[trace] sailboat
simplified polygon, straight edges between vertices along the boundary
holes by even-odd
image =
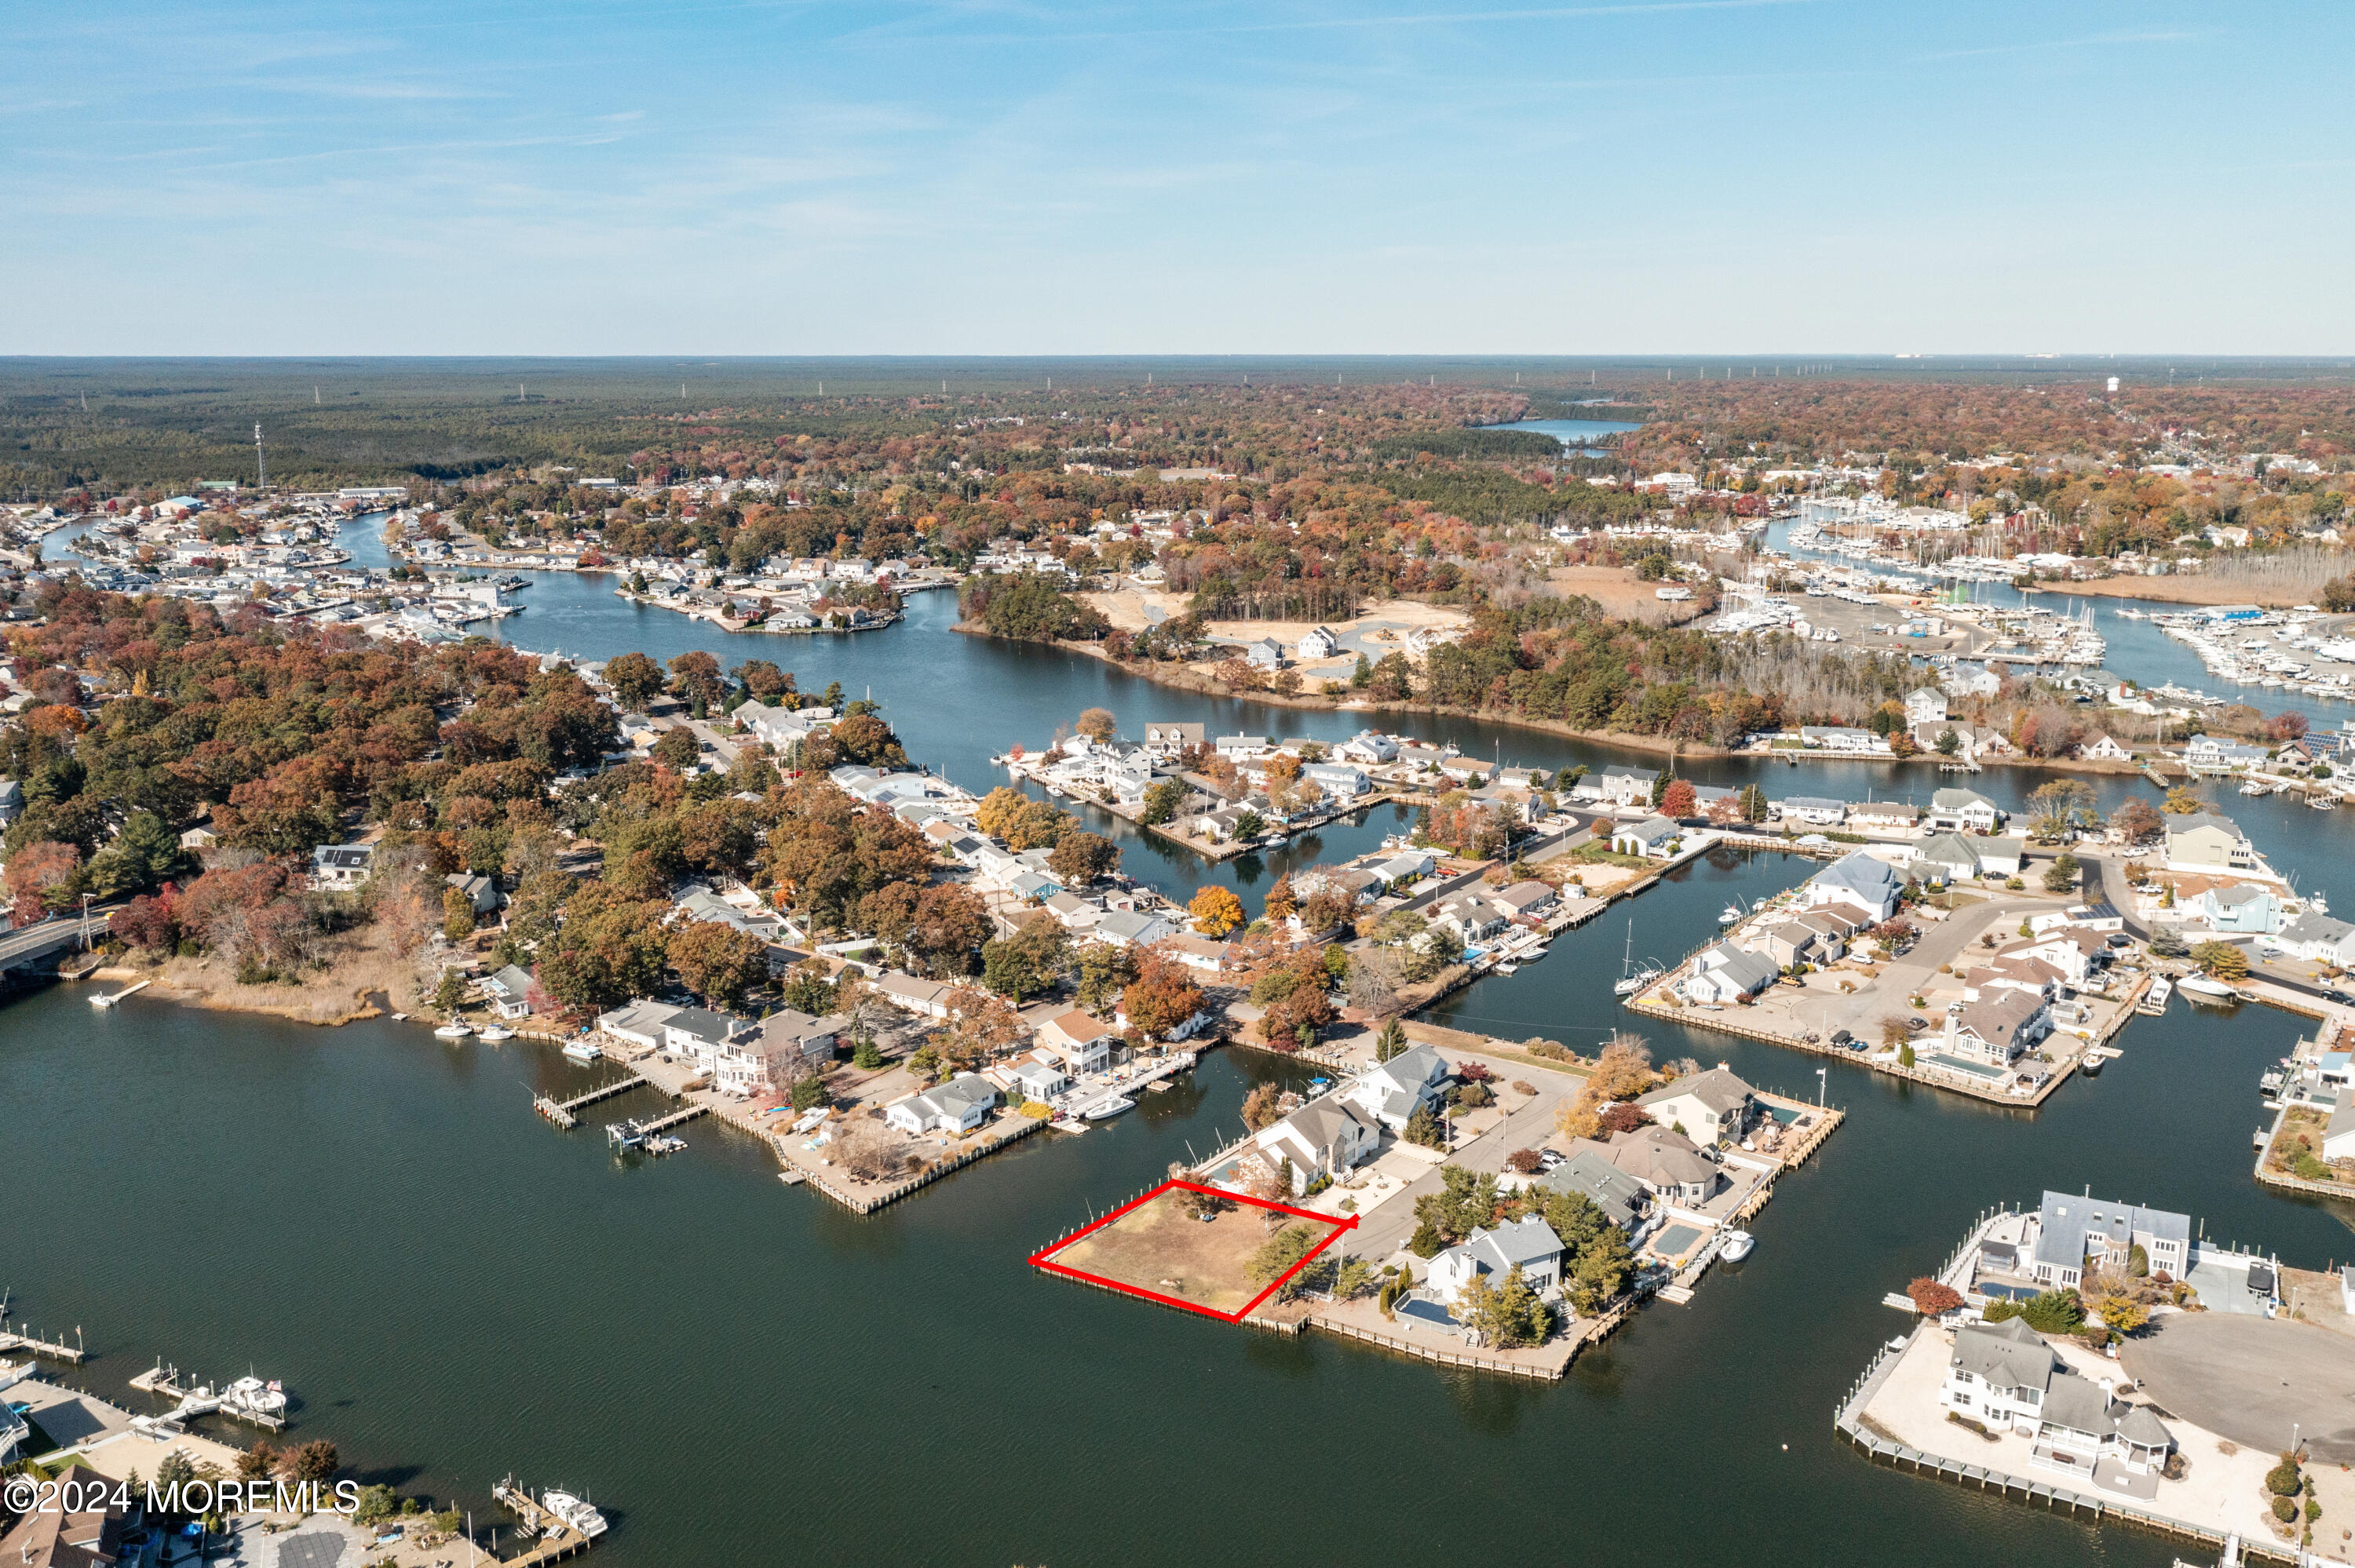
[[[1649,963],[1642,969],[1637,969],[1632,963],[1632,917],[1629,922],[1626,951],[1623,962],[1623,976],[1614,986],[1614,995],[1624,997],[1640,991],[1658,978],[1661,971],[1657,964]]]

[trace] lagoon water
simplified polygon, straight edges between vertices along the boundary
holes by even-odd
[[[1217,1051],[1185,1086],[1081,1138],[1044,1134],[865,1219],[780,1183],[758,1146],[706,1121],[673,1160],[620,1164],[590,1129],[562,1135],[529,1114],[530,1091],[596,1081],[540,1046],[443,1045],[421,1026],[378,1022],[326,1031],[133,1000],[103,1015],[57,986],[0,1005],[0,1094],[27,1184],[0,1223],[0,1270],[36,1326],[81,1324],[100,1355],[76,1380],[112,1397],[159,1355],[215,1378],[256,1367],[302,1397],[296,1435],[331,1436],[368,1476],[471,1505],[487,1528],[498,1477],[586,1489],[616,1522],[593,1561],[613,1563],[1340,1563],[1398,1550],[1441,1563],[1630,1557],[1691,1564],[2094,1562],[2160,1568],[2169,1543],[1869,1466],[1832,1436],[1830,1410],[1878,1343],[1907,1326],[1879,1298],[1942,1261],[1982,1205],[2080,1188],[2192,1213],[2213,1236],[2267,1244],[2308,1266],[2355,1254],[2347,1209],[2267,1194],[2248,1175],[2258,1073],[2298,1035],[2301,1021],[2263,1008],[2135,1020],[2100,1078],[2070,1082],[2041,1113],[2012,1112],[1829,1066],[1823,1090],[1851,1119],[1760,1217],[1753,1258],[1712,1272],[1689,1308],[1654,1304],[1559,1385],[1506,1384],[1316,1337],[1288,1341],[1077,1287],[1026,1268],[1028,1252],[1238,1128],[1241,1097],[1261,1078],[1305,1076],[1279,1057]],[[948,595],[918,596],[900,627],[854,637],[743,637],[615,599],[608,578],[542,576],[502,632],[530,649],[773,658],[809,688],[872,689],[914,758],[981,789],[989,756],[1102,704],[1132,733],[1155,718],[1340,738],[1360,721],[1169,692],[1081,656],[954,635]],[[1670,957],[1713,932],[1719,906],[1792,884],[1809,868],[1782,856],[1726,853],[1698,863],[1555,945],[1539,965],[1457,992],[1439,1018],[1497,1034],[1590,1042],[1622,1018],[1609,992],[1634,919],[1636,953]],[[2264,847],[2332,878],[2350,839],[2337,817],[2237,799],[2229,804]],[[1400,715],[1384,726],[1548,767],[1633,758],[1513,727]],[[1817,1060],[1721,1036],[1652,1027],[1657,1054],[1728,1062],[1755,1083],[1814,1096]],[[1257,900],[1286,857],[1203,869],[1092,813],[1121,837],[1130,869],[1178,894],[1211,876]],[[1769,787],[1927,794],[1934,773],[1816,762]],[[1385,808],[1284,852],[1300,863],[1367,849],[1404,820]],[[2039,776],[1995,769],[1974,785],[2016,803]],[[1692,768],[1710,780],[1752,777],[1754,763]]]

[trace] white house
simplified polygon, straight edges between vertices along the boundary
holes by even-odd
[[[1348,800],[1367,793],[1369,787],[1369,776],[1358,767],[1345,763],[1324,762],[1309,764],[1303,768],[1302,776],[1320,788],[1327,797],[1339,800]]]
[[[527,1016],[531,1011],[528,996],[534,982],[531,976],[517,965],[506,965],[482,980],[483,992],[501,1020],[514,1020]]]
[[[1533,1215],[1491,1228],[1476,1228],[1461,1243],[1433,1256],[1426,1281],[1433,1292],[1452,1304],[1461,1304],[1464,1290],[1476,1278],[1486,1277],[1492,1287],[1500,1286],[1515,1267],[1519,1267],[1524,1283],[1540,1293],[1560,1285],[1562,1243],[1543,1220]]]
[[[1271,1164],[1288,1160],[1294,1170],[1295,1193],[1318,1175],[1338,1179],[1374,1155],[1379,1147],[1380,1128],[1370,1114],[1357,1105],[1335,1097],[1326,1097],[1311,1102],[1257,1133],[1254,1142]]]
[[[598,1031],[623,1043],[645,1050],[659,1049],[663,1044],[662,1027],[665,1022],[681,1010],[669,1004],[641,1000],[598,1015],[595,1022]]]
[[[2134,1248],[2142,1248],[2149,1269],[2183,1279],[2190,1266],[2191,1227],[2188,1215],[2047,1191],[2043,1193],[2030,1247],[2031,1276],[2049,1288],[2074,1289],[2083,1283],[2083,1266],[2089,1257],[2123,1266],[2129,1263]]]
[[[979,1127],[996,1103],[997,1092],[988,1080],[975,1073],[959,1073],[949,1082],[886,1107],[886,1124],[916,1137],[933,1129],[958,1136]]]
[[[1983,991],[1979,999],[1948,1013],[1941,1049],[1948,1055],[2004,1069],[2051,1032],[2051,1007],[2045,996],[2008,987]]]
[[[918,1015],[944,1020],[950,1016],[949,998],[954,994],[954,988],[943,983],[892,970],[886,970],[872,981],[874,990],[893,1005]]]
[[[1796,821],[1816,826],[1838,826],[1845,820],[1849,810],[1847,802],[1837,799],[1802,796],[1787,798],[1779,803],[1779,810],[1785,821]]]
[[[2168,817],[2166,823],[2165,858],[2168,869],[2198,871],[2256,870],[2257,862],[2254,847],[2232,820],[2216,813],[2200,812]]]
[[[1805,885],[1802,895],[1807,906],[1840,902],[1854,903],[1870,911],[1873,921],[1887,921],[1895,911],[1902,884],[1891,865],[1861,851],[1852,853],[1820,872]]]
[[[1331,657],[1339,648],[1339,636],[1328,628],[1319,625],[1314,627],[1300,639],[1297,647],[1297,657],[1303,661],[1320,660]]]
[[[1158,914],[1146,914],[1132,910],[1113,909],[1105,912],[1095,920],[1092,933],[1096,939],[1114,947],[1132,948],[1146,947],[1177,934],[1176,927]]]
[[[1435,1102],[1451,1070],[1433,1047],[1419,1044],[1361,1073],[1342,1097],[1371,1114],[1381,1125],[1395,1131],[1401,1130],[1416,1110]]]
[[[1967,789],[1942,789],[1934,792],[1925,823],[1934,832],[1967,831],[1991,834],[2005,814],[1989,800]]]
[[[1905,704],[1908,725],[1943,722],[1949,716],[1948,697],[1945,691],[1935,685],[1918,689],[1908,694]]]
[[[2329,916],[2309,912],[2297,916],[2279,931],[2274,944],[2293,958],[2345,968],[2355,965],[2355,927]]]
[[[1754,1090],[1726,1068],[1721,1067],[1677,1079],[1638,1098],[1636,1104],[1649,1113],[1656,1124],[1681,1128],[1696,1144],[1704,1146],[1722,1141],[1738,1143],[1761,1112]]]
[[[1388,736],[1367,729],[1333,748],[1330,754],[1340,760],[1369,765],[1378,765],[1396,761],[1399,756],[1398,745]]]
[[[1074,1075],[1100,1072],[1108,1066],[1116,1038],[1110,1027],[1083,1010],[1071,1007],[1038,1022],[1037,1033],[1039,1044],[1057,1054]]]
[[[1952,1413],[1996,1432],[2008,1431],[2031,1439],[2030,1463],[2070,1473],[2090,1488],[2096,1465],[2107,1459],[2136,1474],[2149,1475],[2163,1469],[2174,1446],[2172,1436],[2149,1405],[2116,1401],[2110,1387],[2082,1376],[2067,1366],[2023,1318],[2011,1318],[1998,1323],[1968,1322],[1957,1327],[1938,1402]]]
[[[312,883],[315,888],[339,890],[357,887],[366,883],[370,874],[373,853],[373,845],[354,843],[319,846],[313,851]]]
[[[2132,754],[2126,747],[2107,734],[2102,734],[2080,747],[2082,755],[2089,758],[2120,761],[2131,761]]]
[[[1754,995],[1775,983],[1781,973],[1775,962],[1762,955],[1739,949],[1721,942],[1696,955],[1693,972],[1681,984],[1682,992],[1689,1001],[1726,1005]]]
[[[1668,858],[1674,853],[1669,846],[1680,839],[1682,831],[1678,824],[1662,817],[1653,816],[1630,823],[1619,824],[1613,829],[1610,846],[1614,853],[1644,856],[1649,858]]]

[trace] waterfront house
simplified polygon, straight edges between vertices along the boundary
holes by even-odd
[[[692,1061],[708,1071],[715,1068],[720,1050],[738,1036],[756,1033],[760,1025],[755,1022],[702,1008],[687,1007],[677,1009],[659,1025],[664,1054]]]
[[[1048,1102],[1071,1086],[1071,1081],[1058,1063],[1043,1055],[1035,1054],[1014,1064],[1011,1069],[1012,1078],[1027,1101]]]
[[[348,890],[365,885],[370,874],[374,846],[369,844],[319,845],[312,853],[312,886],[320,890]]]
[[[2232,820],[2218,813],[2201,812],[2168,817],[2166,823],[2165,859],[2169,870],[2255,870],[2258,865],[2254,847]]]
[[[617,1041],[645,1050],[659,1049],[663,1043],[663,1023],[681,1010],[673,1005],[641,999],[598,1015],[595,1021],[597,1030]]]
[[[2175,1443],[2149,1405],[2116,1401],[2108,1388],[2069,1369],[2023,1318],[2011,1318],[1997,1323],[1967,1322],[1957,1326],[1938,1403],[1948,1411],[1997,1433],[2006,1430],[2031,1438],[2031,1463],[2073,1473],[2092,1487],[2097,1467],[2105,1460],[2145,1477],[2163,1469]]]
[[[1723,1066],[1682,1077],[1637,1098],[1636,1104],[1650,1115],[1655,1123],[1680,1130],[1700,1145],[1740,1142],[1762,1112],[1754,1089]]]
[[[1348,801],[1369,791],[1369,776],[1358,767],[1345,763],[1324,762],[1306,765],[1302,770],[1302,776],[1318,786],[1328,799],[1337,801]]]
[[[956,1137],[979,1128],[997,1101],[997,1090],[987,1079],[975,1073],[960,1073],[948,1082],[888,1106],[885,1109],[886,1124],[914,1137],[936,1130]]]
[[[1510,919],[1540,922],[1559,904],[1559,894],[1555,888],[1540,881],[1527,880],[1514,884],[1489,895],[1491,902],[1502,908]]]
[[[1801,726],[1799,733],[1804,747],[1852,755],[1889,755],[1891,750],[1886,738],[1869,730],[1851,726]]]
[[[1489,1228],[1476,1228],[1461,1243],[1434,1255],[1429,1266],[1427,1284],[1434,1294],[1452,1304],[1461,1304],[1465,1288],[1476,1279],[1487,1278],[1491,1287],[1500,1286],[1517,1266],[1526,1285],[1540,1293],[1560,1285],[1562,1243],[1543,1220],[1533,1215]]]
[[[1534,1179],[1533,1185],[1559,1193],[1581,1192],[1593,1202],[1608,1221],[1621,1228],[1632,1244],[1638,1236],[1651,1206],[1648,1192],[1634,1177],[1588,1150],[1573,1152],[1552,1171]]]
[[[1303,635],[1296,645],[1297,656],[1302,661],[1322,660],[1333,656],[1339,647],[1339,636],[1330,629],[1318,624]]]
[[[1949,716],[1948,694],[1938,686],[1925,686],[1909,694],[1905,701],[1907,724],[1944,723]]]
[[[1438,767],[1443,775],[1460,783],[1474,784],[1485,783],[1495,770],[1495,765],[1487,760],[1466,756],[1455,755],[1444,757]]]
[[[1869,800],[1850,806],[1848,812],[1849,825],[1860,832],[1909,832],[1915,827],[1919,814],[1914,807],[1907,802]]]
[[[951,1015],[950,999],[954,988],[943,983],[893,970],[885,970],[872,981],[874,991],[893,1005],[916,1015],[945,1020]]]
[[[1777,982],[1781,969],[1774,960],[1760,954],[1736,948],[1721,941],[1695,956],[1693,971],[1678,987],[1689,1001],[1726,1005],[1752,997]]]
[[[1668,1128],[1654,1125],[1613,1137],[1607,1143],[1586,1139],[1572,1139],[1572,1151],[1590,1151],[1641,1183],[1659,1202],[1694,1207],[1707,1202],[1723,1180],[1723,1173],[1689,1138]]]
[[[1927,825],[1933,832],[1993,832],[2006,814],[1990,800],[1970,789],[1955,788],[1934,790],[1927,818]]]
[[[1803,888],[1804,904],[1810,906],[1845,901],[1869,911],[1874,922],[1885,921],[1894,913],[1903,883],[1889,864],[1862,851],[1853,852],[1817,874]]]
[[[1275,750],[1273,738],[1264,735],[1236,735],[1216,737],[1215,749],[1217,756],[1231,761],[1261,757]]]
[[[1797,917],[1784,919],[1757,932],[1752,938],[1753,949],[1785,970],[1801,962],[1818,966],[1834,962],[1844,951],[1844,944],[1826,930]]]
[[[1661,859],[1671,858],[1683,832],[1678,824],[1663,817],[1651,816],[1631,823],[1618,824],[1612,832],[1610,846],[1614,853]]]
[[[1386,892],[1395,893],[1403,886],[1430,873],[1437,863],[1437,856],[1429,850],[1408,849],[1380,861],[1369,868]]]
[[[1801,796],[1787,798],[1779,803],[1778,809],[1784,821],[1803,822],[1814,826],[1835,827],[1840,824],[1848,814],[1848,804],[1843,800],[1828,798]]]
[[[1978,851],[1980,874],[1986,876],[2013,877],[2022,874],[2026,850],[2026,840],[2017,837],[1987,836],[1974,841]]]
[[[1451,1070],[1437,1052],[1427,1044],[1417,1044],[1361,1073],[1342,1097],[1371,1114],[1381,1125],[1394,1131],[1401,1130],[1416,1110],[1434,1103]]]
[[[2319,1157],[2328,1163],[2355,1159],[2355,1094],[2342,1087],[2334,1112],[2324,1131]]]
[[[2281,929],[2283,919],[2282,905],[2272,890],[2256,884],[2243,882],[2207,887],[2191,898],[2179,901],[2179,909],[2206,923],[2219,933],[2269,935]]]
[[[1998,1068],[2008,1068],[2026,1051],[2051,1031],[2050,1002],[2041,991],[2030,992],[2005,986],[1990,990],[1948,1012],[1940,1049],[1945,1054],[1962,1061],[1978,1063]]]
[[[783,1089],[803,1077],[826,1071],[833,1063],[851,1022],[846,1014],[831,1013],[815,1017],[791,1008],[779,1009],[759,1022],[757,1031],[735,1038],[717,1054],[717,1082],[721,1089],[750,1095]]]
[[[2273,944],[2289,956],[2308,961],[2344,967],[2355,966],[2355,926],[2321,914],[2309,912],[2301,915],[2281,928]]]
[[[1148,724],[1146,729],[1144,745],[1146,751],[1157,757],[1173,758],[1184,750],[1205,745],[1205,726],[1198,723],[1156,722]]]
[[[1103,1071],[1109,1066],[1117,1038],[1110,1027],[1082,1009],[1069,1008],[1038,1022],[1036,1033],[1040,1046],[1055,1054],[1074,1076]]]
[[[1432,927],[1450,929],[1468,947],[1503,929],[1510,916],[1480,889],[1468,889],[1451,895],[1430,908],[1427,917]]]
[[[1590,784],[1593,789],[1593,798],[1611,807],[1647,806],[1651,803],[1656,775],[1627,767],[1608,767],[1598,775],[1590,774],[1574,787],[1572,793],[1584,796]]]
[[[1945,691],[1955,697],[1995,696],[2000,692],[2002,675],[1984,664],[1958,661],[1942,683]]]
[[[2030,1274],[2047,1288],[2073,1289],[2081,1286],[2087,1259],[2122,1270],[2131,1265],[2133,1250],[2141,1248],[2149,1271],[2183,1279],[2190,1266],[2191,1235],[2190,1217],[2181,1213],[2046,1191],[2030,1234]]]
[[[535,982],[528,973],[517,965],[506,965],[482,980],[482,991],[500,1019],[514,1020],[527,1017],[531,1010],[528,996]]]
[[[1380,1144],[1380,1126],[1363,1107],[1337,1097],[1326,1097],[1311,1102],[1260,1131],[1255,1137],[1256,1145],[1271,1167],[1288,1160],[1294,1171],[1294,1192],[1298,1194],[1315,1177],[1342,1178],[1375,1154]]]
[[[2126,762],[2132,759],[2132,753],[2115,738],[2105,734],[2096,736],[2080,747],[2081,755],[2088,758]]]
[[[2185,742],[2183,759],[2185,766],[2193,772],[2205,775],[2220,775],[2262,769],[2270,759],[2270,755],[2264,747],[2221,740],[2197,734]]]
[[[1248,645],[1243,652],[1244,662],[1252,668],[1272,671],[1281,669],[1286,662],[1282,646],[1275,639],[1270,637],[1261,639]]]
[[[1370,730],[1366,730],[1332,748],[1331,755],[1339,760],[1370,767],[1396,761],[1400,756],[1398,745],[1388,736]]]

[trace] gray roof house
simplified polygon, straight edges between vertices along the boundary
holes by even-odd
[[[1648,1192],[1636,1178],[1587,1150],[1572,1153],[1562,1163],[1539,1179],[1536,1184],[1553,1192],[1582,1192],[1595,1203],[1606,1218],[1633,1238],[1650,1202]]]
[[[1451,1071],[1436,1051],[1427,1044],[1417,1044],[1361,1074],[1344,1097],[1369,1112],[1379,1122],[1395,1131],[1403,1128],[1416,1109],[1437,1099],[1439,1085],[1446,1079]]]
[[[1489,1228],[1475,1228],[1464,1241],[1433,1257],[1427,1280],[1433,1292],[1454,1303],[1475,1278],[1488,1277],[1493,1284],[1500,1284],[1515,1266],[1520,1268],[1524,1283],[1540,1291],[1559,1284],[1562,1244],[1542,1219],[1533,1216]]]
[[[1285,662],[1283,648],[1280,642],[1271,637],[1262,639],[1247,646],[1243,654],[1246,662],[1254,667],[1271,669],[1280,669]]]
[[[2032,1436],[2034,1463],[2075,1473],[2090,1484],[2097,1464],[2113,1463],[2127,1473],[2104,1478],[2105,1484],[2147,1498],[2150,1493],[2137,1489],[2134,1472],[2146,1476],[2162,1467],[2174,1446],[2172,1436],[2149,1405],[2115,1400],[2108,1387],[2080,1375],[2060,1361],[2044,1340],[2019,1317],[1993,1324],[1969,1322],[1957,1327],[1939,1403],[1983,1425]]]
[[[1259,1132],[1255,1142],[1269,1160],[1289,1160],[1295,1173],[1295,1191],[1300,1190],[1316,1175],[1338,1177],[1354,1169],[1379,1149],[1380,1128],[1370,1114],[1358,1106],[1332,1095],[1312,1101]]]
[[[2059,1288],[2073,1288],[2081,1285],[2087,1258],[2124,1264],[2136,1245],[2143,1246],[2149,1268],[2182,1278],[2190,1265],[2192,1229],[2188,1215],[2047,1191],[2042,1194],[2030,1264],[2031,1273],[2041,1284]]]
[[[15,821],[23,810],[23,797],[20,784],[15,779],[0,779],[0,827],[4,827]]]
[[[1817,874],[1806,886],[1806,902],[1811,906],[1846,899],[1873,911],[1876,919],[1886,920],[1894,911],[1902,884],[1894,870],[1887,863],[1862,851],[1851,853]]]
[[[479,916],[492,912],[497,907],[498,895],[496,881],[488,875],[452,873],[445,877],[445,885],[459,890],[467,897],[475,915]]]
[[[482,980],[482,989],[501,1018],[509,1019],[524,1017],[530,1012],[528,995],[534,982],[532,976],[517,966],[508,964]]]
[[[1612,1139],[1607,1144],[1582,1139],[1574,1141],[1573,1151],[1591,1151],[1633,1177],[1665,1202],[1703,1203],[1715,1191],[1722,1173],[1689,1139],[1664,1127],[1650,1126]]]
[[[1979,853],[1969,840],[1957,832],[1936,833],[1920,842],[1913,850],[1913,865],[1926,877],[1952,882],[1976,878],[1979,869]]]
[[[943,1084],[886,1107],[886,1123],[914,1135],[935,1129],[961,1134],[979,1126],[997,1099],[996,1088],[978,1074],[964,1073]]]
[[[1678,1079],[1639,1097],[1636,1102],[1663,1125],[1678,1124],[1696,1143],[1708,1144],[1724,1139],[1740,1139],[1759,1106],[1753,1089],[1728,1069],[1721,1067]]]
[[[1754,995],[1780,979],[1780,966],[1764,955],[1738,948],[1721,941],[1695,957],[1694,970],[1679,986],[1689,1001],[1723,1005]]]

